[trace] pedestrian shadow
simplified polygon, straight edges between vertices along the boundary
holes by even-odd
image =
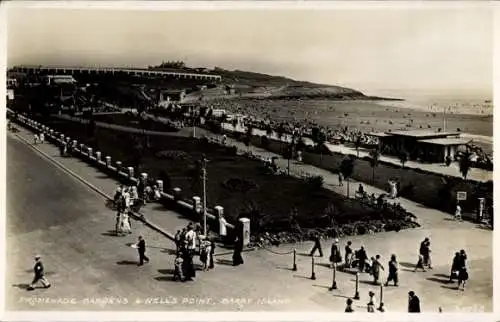
[[[173,275],[175,271],[174,269],[158,269],[157,271],[162,274],[167,275]]]
[[[359,283],[369,285],[376,286],[380,286],[380,283],[376,284],[375,285],[373,281],[361,280],[359,280]],[[354,281],[355,283],[355,280]]]
[[[284,270],[293,271],[293,268],[281,266],[277,266],[276,269]]]
[[[454,285],[456,286],[441,285],[440,287],[442,288],[454,290],[458,290],[459,289],[458,286]]]
[[[175,280],[173,275],[169,276],[160,276],[154,277],[155,280],[160,281],[169,281],[174,282]]]
[[[408,272],[415,272],[415,270],[413,269],[407,268],[403,268],[400,270]]]
[[[315,287],[327,289],[328,289],[329,291],[330,287],[322,285],[313,284],[313,287]]]
[[[449,280],[440,278],[433,277],[429,277],[425,279],[433,282],[437,282],[443,284],[448,284],[449,282]]]
[[[300,256],[309,257],[313,257],[309,254],[311,253],[296,253],[296,255]]]
[[[293,275],[294,278],[300,278],[309,280],[312,278],[304,276],[300,275]]]
[[[414,269],[415,265],[415,263],[403,262],[399,262],[399,264],[401,267],[410,268]]]
[[[108,230],[108,231],[101,234],[102,236],[115,237],[124,237],[122,236],[117,234],[115,230]]]
[[[231,260],[223,259],[218,259],[217,258],[216,263],[221,265],[232,266],[233,262]]]
[[[450,276],[446,274],[444,274],[438,273],[440,274],[435,274],[432,276],[444,278],[448,279]]]
[[[331,264],[325,263],[315,263],[315,266],[319,266],[327,268],[332,269],[330,265]]]
[[[348,296],[337,294],[332,294],[333,297],[343,298],[347,299],[351,299],[353,298]]]
[[[117,209],[115,204],[113,200],[107,199],[105,202],[106,209],[107,208],[111,210],[116,211]]]
[[[137,265],[138,263],[137,261],[124,260],[116,262],[117,265]]]
[[[20,283],[18,284],[13,284],[12,287],[16,287],[22,290],[27,290],[27,291],[31,289],[29,287],[30,285],[26,283]],[[38,287],[34,286],[36,287],[34,288],[40,288]]]

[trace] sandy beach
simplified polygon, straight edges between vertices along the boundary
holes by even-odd
[[[407,107],[395,107],[394,103],[403,106],[412,106],[405,102],[343,101],[321,100],[275,100],[242,98],[237,100],[211,102],[208,104],[224,108],[229,111],[259,117],[267,117],[277,120],[305,120],[312,121],[324,126],[356,128],[364,132],[374,132],[404,129],[444,129],[443,112],[437,113],[438,107],[434,107],[436,113]],[[493,116],[481,114],[460,114],[456,112],[446,114],[446,130],[453,131],[460,129],[464,137],[470,137],[474,143],[482,147],[487,153],[491,153],[493,140]]]

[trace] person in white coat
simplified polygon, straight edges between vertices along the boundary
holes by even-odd
[[[44,133],[40,133],[39,138],[41,144],[43,144],[45,140],[45,138]]]

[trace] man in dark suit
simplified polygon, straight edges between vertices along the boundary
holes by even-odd
[[[33,280],[31,284],[29,285],[28,290],[34,290],[34,285],[39,281],[43,284],[44,288],[49,288],[51,285],[49,281],[45,278],[44,273],[44,268],[40,258],[42,258],[38,254],[36,257],[35,255],[34,275],[35,275]]]
[[[421,312],[420,307],[420,303],[419,299],[412,290],[407,294],[409,295],[408,306],[408,312],[411,313],[419,313]]]
[[[146,244],[145,241],[142,236],[139,236],[138,238],[139,240],[137,244],[137,247],[139,255],[139,262],[138,266],[142,266],[144,263],[144,261],[149,262],[149,258],[145,255],[146,248]]]

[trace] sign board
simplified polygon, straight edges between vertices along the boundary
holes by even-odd
[[[467,198],[467,192],[466,192],[461,191],[457,192],[457,199],[458,201],[462,200],[466,200]]]

